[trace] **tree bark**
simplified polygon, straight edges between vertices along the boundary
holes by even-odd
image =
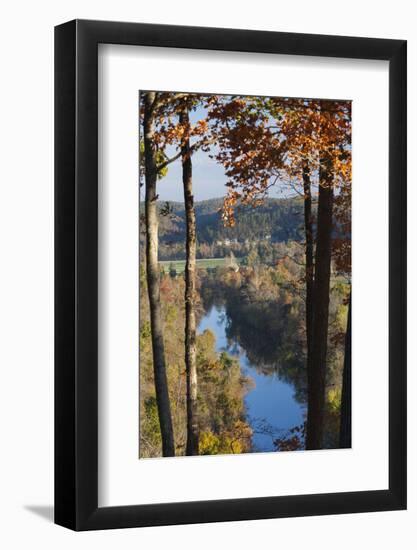
[[[186,455],[199,455],[199,435],[197,401],[197,390],[198,392],[196,357],[196,328],[195,307],[196,285],[195,277],[196,263],[196,223],[192,182],[192,163],[189,137],[185,135],[181,144],[182,172],[186,222],[186,254],[185,277],[185,356],[187,387],[187,434]],[[188,108],[185,104],[180,113],[180,123],[189,126]]]
[[[347,327],[345,342],[345,350],[342,387],[341,410],[340,437],[340,448],[351,448],[351,369],[351,297],[350,295]]]
[[[314,245],[313,232],[312,205],[310,173],[308,162],[304,160],[302,173],[304,192],[304,209],[305,237],[306,243],[305,248],[306,272],[305,270],[306,288],[306,318],[307,352],[307,371],[310,371],[311,362],[312,340],[313,312],[313,298],[314,276],[314,268],[313,249]]]
[[[306,449],[321,449],[323,442],[323,429],[325,405],[325,387],[328,329],[329,296],[330,290],[332,219],[333,205],[332,164],[330,158],[321,159],[319,175],[320,180],[318,205],[316,251],[315,258],[314,290],[311,366],[308,373],[308,404]]]
[[[163,334],[163,325],[160,298],[160,277],[158,261],[158,221],[156,188],[157,176],[157,170],[154,147],[154,124],[153,109],[157,94],[149,92],[144,95],[144,145],[145,167],[145,183],[146,255],[147,283],[150,311],[151,331],[155,388],[162,442],[162,456],[175,456],[174,440],[166,368]]]

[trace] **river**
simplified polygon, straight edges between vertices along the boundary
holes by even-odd
[[[252,379],[255,386],[249,390],[245,397],[245,403],[247,414],[247,419],[253,431],[252,441],[253,451],[258,452],[263,452],[275,450],[273,440],[281,435],[287,434],[289,429],[301,424],[304,420],[305,407],[295,399],[295,387],[290,383],[281,379],[274,368],[269,374],[261,373],[249,360],[246,352],[236,339],[227,337],[226,330],[229,321],[225,305],[212,305],[205,314],[199,323],[198,330],[199,335],[207,329],[211,330],[216,336],[216,352],[225,351],[239,361],[242,373]]]

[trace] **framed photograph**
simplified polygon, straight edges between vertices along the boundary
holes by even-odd
[[[55,523],[76,530],[86,530],[406,509],[406,41],[394,40],[76,20],[55,28],[55,255],[56,261],[55,392]]]

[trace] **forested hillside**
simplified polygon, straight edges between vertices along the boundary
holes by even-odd
[[[291,198],[281,199],[267,198],[261,206],[238,206],[235,227],[224,226],[220,213],[223,203],[223,198],[216,198],[195,203],[196,220],[198,239],[198,248],[197,253],[199,258],[223,256],[231,250],[238,256],[246,255],[249,249],[264,243],[278,243],[290,241],[301,241],[303,237],[303,203],[302,198]],[[185,259],[185,212],[183,203],[175,202],[169,203],[158,201],[159,217],[159,260]],[[144,235],[140,236],[144,245]],[[141,216],[144,208],[141,204]]]

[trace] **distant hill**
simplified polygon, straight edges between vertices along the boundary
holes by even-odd
[[[263,240],[269,240],[273,242],[281,242],[291,240],[301,240],[303,236],[303,199],[297,198],[276,199],[270,198],[266,199],[263,205],[257,207],[245,206],[238,206],[235,215],[236,223],[234,227],[224,227],[220,214],[223,202],[223,198],[217,198],[201,201],[195,203],[198,243],[208,245],[221,244],[228,240],[242,243]],[[184,204],[179,202],[165,202],[159,201],[160,213],[165,211],[166,215],[160,215],[159,238],[161,243],[179,243],[185,241],[185,215]],[[141,211],[144,212],[144,205],[141,205]]]

